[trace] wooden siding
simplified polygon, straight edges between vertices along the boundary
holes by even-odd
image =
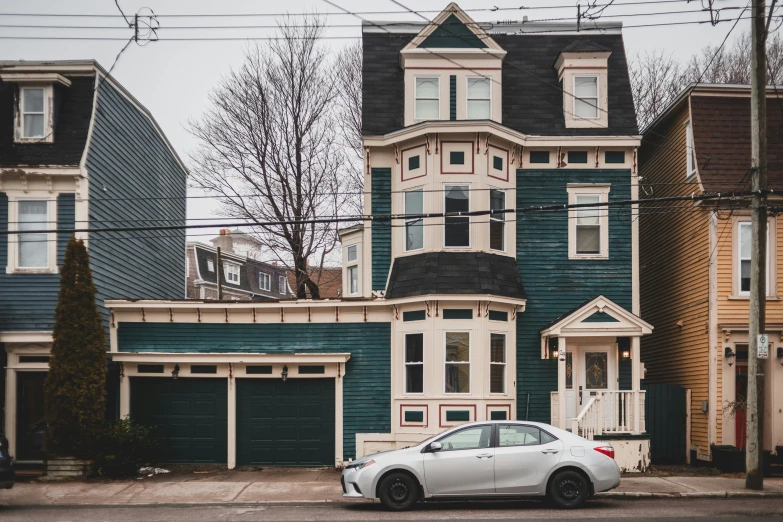
[[[526,311],[517,315],[517,418],[545,422],[550,422],[550,392],[557,390],[557,362],[541,359],[540,331],[555,319],[598,295],[603,295],[630,311],[632,306],[631,206],[617,206],[609,209],[609,260],[568,260],[568,211],[519,213],[517,221],[517,263],[527,297]],[[597,169],[573,170],[517,170],[517,208],[534,205],[568,204],[567,183],[590,183],[611,185],[609,201],[631,199],[631,173],[627,170]],[[536,187],[529,191],[525,186]]]
[[[709,452],[708,431],[708,416],[701,411],[701,403],[708,400],[709,314],[709,212],[696,210],[691,202],[643,206],[639,217],[640,229],[640,291],[642,316],[655,327],[651,336],[642,337],[641,356],[646,369],[645,384],[666,383],[677,384],[692,390],[692,442],[705,454]],[[685,123],[688,118],[687,104],[683,104],[682,109],[654,130],[655,146],[646,137],[640,152],[640,173],[643,178],[640,194],[650,193],[657,197],[687,195],[700,190],[697,184],[686,184]]]
[[[87,159],[87,168],[90,180],[89,193],[90,245],[91,266],[96,287],[98,305],[108,330],[108,313],[103,304],[105,299],[173,299],[185,297],[185,230],[100,233],[101,228],[124,226],[128,227],[148,225],[184,225],[186,214],[186,171],[181,168],[159,132],[142,112],[108,83],[103,82],[99,90],[93,132]]]
[[[344,459],[355,458],[355,433],[388,433],[391,429],[390,341],[391,337],[390,323],[321,323],[299,324],[234,324],[132,323],[120,322],[117,329],[118,349],[123,352],[270,353],[351,353],[351,358],[346,364],[344,378]]]
[[[8,236],[0,236],[0,331],[49,331],[53,328],[55,308],[59,291],[59,274],[7,274],[5,270],[8,260]],[[74,194],[60,194],[57,199],[57,229],[74,229]],[[8,231],[8,198],[5,193],[0,193],[0,230]],[[66,245],[70,235],[66,232],[58,234],[57,249],[57,261],[59,267],[62,263]]]
[[[385,290],[391,262],[391,229],[390,222],[380,222],[372,221],[372,290]],[[371,211],[373,216],[382,215],[389,215],[391,211],[391,168],[375,168],[371,170],[372,179],[371,184]]]

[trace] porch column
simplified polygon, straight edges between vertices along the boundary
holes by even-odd
[[[637,434],[641,433],[641,392],[640,394],[641,384],[640,337],[631,337],[631,352],[632,374],[632,399],[634,402],[632,410],[633,414],[633,433]]]
[[[641,372],[640,349],[640,337],[631,337],[631,348],[632,370],[632,390],[637,391],[641,389]]]
[[[9,368],[6,371],[6,384],[5,407],[5,435],[8,441],[9,446],[8,451],[13,456],[17,456],[16,451],[16,437],[17,429],[16,425],[17,415],[17,373],[15,369]]]
[[[228,381],[227,414],[227,465],[228,469],[234,469],[236,466],[236,442],[237,438],[236,431],[236,381],[233,376],[229,376]]]
[[[565,395],[566,391],[566,338],[562,337],[558,337],[558,404],[559,408],[558,417],[558,426],[562,429],[567,429],[566,422],[566,399]]]
[[[130,378],[126,375],[122,375],[120,381],[120,390],[119,413],[121,419],[127,418],[130,413]]]

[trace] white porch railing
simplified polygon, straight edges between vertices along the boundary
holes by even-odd
[[[597,435],[628,434],[640,434],[646,431],[644,412],[646,392],[642,390],[633,391],[621,390],[596,392],[584,406],[578,416],[571,421],[571,432],[592,440]],[[559,427],[558,417],[559,409],[559,397],[557,392],[553,392],[551,396],[551,415],[552,425]]]

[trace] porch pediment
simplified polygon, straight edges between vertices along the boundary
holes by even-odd
[[[653,327],[643,320],[602,295],[580,305],[557,319],[541,330],[542,337],[563,337],[606,336],[636,337],[651,334]]]

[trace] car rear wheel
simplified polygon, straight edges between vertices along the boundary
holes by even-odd
[[[588,484],[584,477],[575,471],[567,470],[557,473],[550,483],[548,494],[550,501],[554,503],[557,507],[565,509],[572,509],[580,507],[584,504],[588,494]]]
[[[382,505],[387,509],[394,511],[402,511],[410,509],[416,502],[418,498],[418,485],[412,477],[404,473],[392,473],[382,480],[379,487],[379,495]]]

